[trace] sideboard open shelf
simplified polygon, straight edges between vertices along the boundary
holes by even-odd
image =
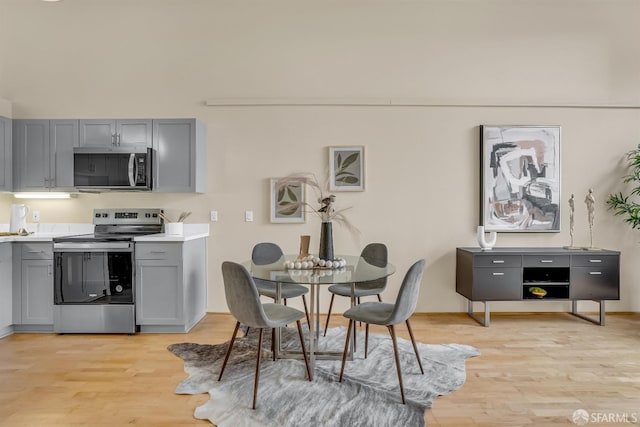
[[[468,314],[481,324],[488,327],[490,323],[490,301],[542,300],[551,301],[572,301],[572,315],[605,326],[605,300],[619,300],[619,252],[608,250],[580,250],[557,248],[530,248],[515,247],[486,250],[479,248],[456,248],[456,291],[468,300]],[[578,300],[592,300],[599,303],[599,319],[594,319],[578,312],[577,304]],[[484,319],[474,315],[473,302],[482,302],[484,306]],[[542,295],[532,288],[542,288],[546,293]]]

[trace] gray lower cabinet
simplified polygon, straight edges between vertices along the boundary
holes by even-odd
[[[204,124],[195,119],[153,119],[153,146],[154,150],[153,167],[154,172],[153,179],[153,191],[158,192],[174,193],[193,192],[202,193],[206,192],[207,172],[207,151],[206,130]]]
[[[11,281],[5,278],[12,278],[12,243],[9,242],[5,243],[0,243],[0,277],[3,278],[0,282],[0,338],[5,336],[11,334],[13,321],[12,318],[12,296],[13,290]]]
[[[78,120],[13,120],[13,150],[14,166],[13,187],[15,191],[73,191],[73,148],[78,146]]]
[[[489,317],[489,301],[544,300],[572,300],[572,314],[585,318],[577,312],[576,300],[594,300],[600,304],[600,324],[604,324],[605,311],[604,300],[619,300],[619,252],[606,250],[585,252],[560,248],[500,248],[484,251],[479,248],[456,248],[456,291],[467,299],[469,303],[468,311],[471,316],[482,322],[473,315],[472,302],[483,302],[485,306],[485,315],[484,324],[488,327]]]
[[[206,313],[207,288],[206,255],[206,238],[202,238],[183,242],[166,242],[161,243],[139,242],[135,244],[136,276],[136,324],[140,326],[140,332],[180,333],[189,331]]]
[[[12,154],[12,120],[4,117],[0,117],[0,191],[12,191],[12,161],[13,163]]]
[[[13,315],[14,331],[28,331],[49,332],[53,331],[53,258],[52,243],[27,242],[13,244]]]
[[[80,145],[84,147],[116,147],[147,148],[151,148],[152,128],[152,119],[82,119],[80,122]]]

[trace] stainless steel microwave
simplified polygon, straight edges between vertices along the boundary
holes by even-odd
[[[152,187],[152,148],[139,149],[118,147],[97,148],[93,147],[76,147],[74,151],[74,187],[86,191],[112,191],[116,190],[125,191],[150,191]]]

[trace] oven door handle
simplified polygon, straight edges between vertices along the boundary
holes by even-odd
[[[88,242],[84,243],[72,242],[61,242],[52,244],[54,252],[106,252],[104,251],[113,252],[133,252],[132,242]]]

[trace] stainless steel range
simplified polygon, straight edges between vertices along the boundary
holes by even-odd
[[[60,333],[127,333],[132,334],[136,332],[135,309],[135,278],[134,237],[143,235],[161,233],[164,225],[160,215],[163,211],[159,209],[130,209],[95,209],[93,215],[94,233],[90,234],[62,237],[53,239],[54,263],[54,331]]]

